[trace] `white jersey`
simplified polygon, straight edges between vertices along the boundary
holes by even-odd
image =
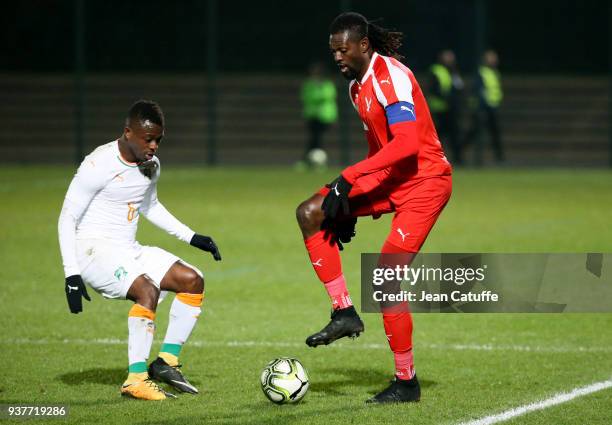
[[[156,185],[160,175],[160,160],[155,156],[150,162],[148,177],[138,165],[128,163],[121,157],[117,139],[96,149],[83,160],[67,191],[58,225],[61,252],[66,277],[80,273],[76,257],[76,239],[101,239],[127,246],[134,244],[138,221],[141,213],[154,224],[186,242],[190,241],[195,233],[171,215],[157,199]]]

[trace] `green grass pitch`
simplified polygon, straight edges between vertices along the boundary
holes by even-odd
[[[160,231],[142,219],[138,236],[141,243],[161,246],[205,270],[206,297],[201,320],[182,353],[183,371],[202,391],[199,396],[180,395],[178,399],[157,403],[122,399],[118,393],[127,369],[126,316],[131,303],[105,300],[95,293],[80,315],[70,315],[65,300],[56,226],[65,191],[74,171],[72,167],[5,167],[0,168],[1,339],[0,403],[68,404],[70,423],[157,424],[219,423],[238,424],[280,423],[303,424],[390,423],[452,424],[493,414],[612,377],[612,314],[416,315],[414,340],[416,369],[422,384],[422,401],[416,405],[366,406],[363,401],[386,386],[393,373],[392,359],[378,314],[363,314],[367,332],[355,340],[309,350],[302,341],[328,321],[329,303],[321,284],[314,278],[294,217],[295,206],[338,172],[302,174],[286,169],[217,169],[164,167],[159,187],[160,198],[172,213],[199,232],[215,237],[224,259],[221,263]],[[455,174],[453,197],[427,241],[424,252],[612,252],[612,173],[603,170],[502,170],[460,170]],[[302,403],[294,406],[276,406],[266,400],[259,388],[259,372],[268,361],[278,356],[297,356],[309,371],[312,386]],[[608,389],[511,420],[510,424],[585,423],[609,423],[612,390]],[[380,220],[360,219],[356,237],[343,254],[344,268],[354,300],[359,300],[359,253],[379,250],[389,230],[389,216]],[[154,357],[165,332],[170,302],[159,305]]]

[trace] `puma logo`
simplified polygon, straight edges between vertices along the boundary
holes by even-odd
[[[365,99],[367,112],[371,111],[370,110],[371,105],[372,101],[371,98],[367,98],[367,96]]]
[[[402,105],[401,107],[400,105],[400,110],[404,110],[409,112],[413,114],[414,114],[414,113],[413,109],[412,109],[407,106]]]
[[[313,266],[323,267],[322,261],[324,260],[321,258],[320,258],[314,262],[312,262]]]
[[[383,79],[385,80],[380,80],[380,81],[381,84],[385,83],[390,85],[391,84],[389,80],[390,79]]]
[[[405,233],[404,234],[401,228],[397,228],[397,231],[400,235],[402,239],[402,242],[405,242],[405,237],[406,237],[411,234],[409,232]]]

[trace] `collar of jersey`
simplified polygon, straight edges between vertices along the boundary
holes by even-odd
[[[116,142],[115,146],[117,155],[116,156],[119,161],[124,165],[128,167],[133,168],[138,167],[138,164],[136,163],[131,163],[126,160],[123,158],[122,158],[118,145],[118,140],[116,140]]]
[[[362,84],[366,81],[369,76],[373,71],[373,67],[374,63],[378,56],[379,56],[377,52],[374,52],[371,58],[368,69],[364,75],[359,83]]]
[[[124,165],[128,167],[133,168],[138,167],[138,164],[136,163],[130,163],[126,161],[119,155],[117,155],[117,159]]]

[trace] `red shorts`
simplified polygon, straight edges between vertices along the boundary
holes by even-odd
[[[391,177],[388,170],[383,170],[357,179],[349,195],[350,212],[353,217],[372,215],[375,219],[384,214],[395,212],[392,222],[392,227],[386,241],[408,252],[418,252],[423,244],[426,238],[449,199],[452,191],[452,179],[450,175],[428,177],[415,180],[401,180]],[[324,187],[317,192],[325,196],[330,190]]]

